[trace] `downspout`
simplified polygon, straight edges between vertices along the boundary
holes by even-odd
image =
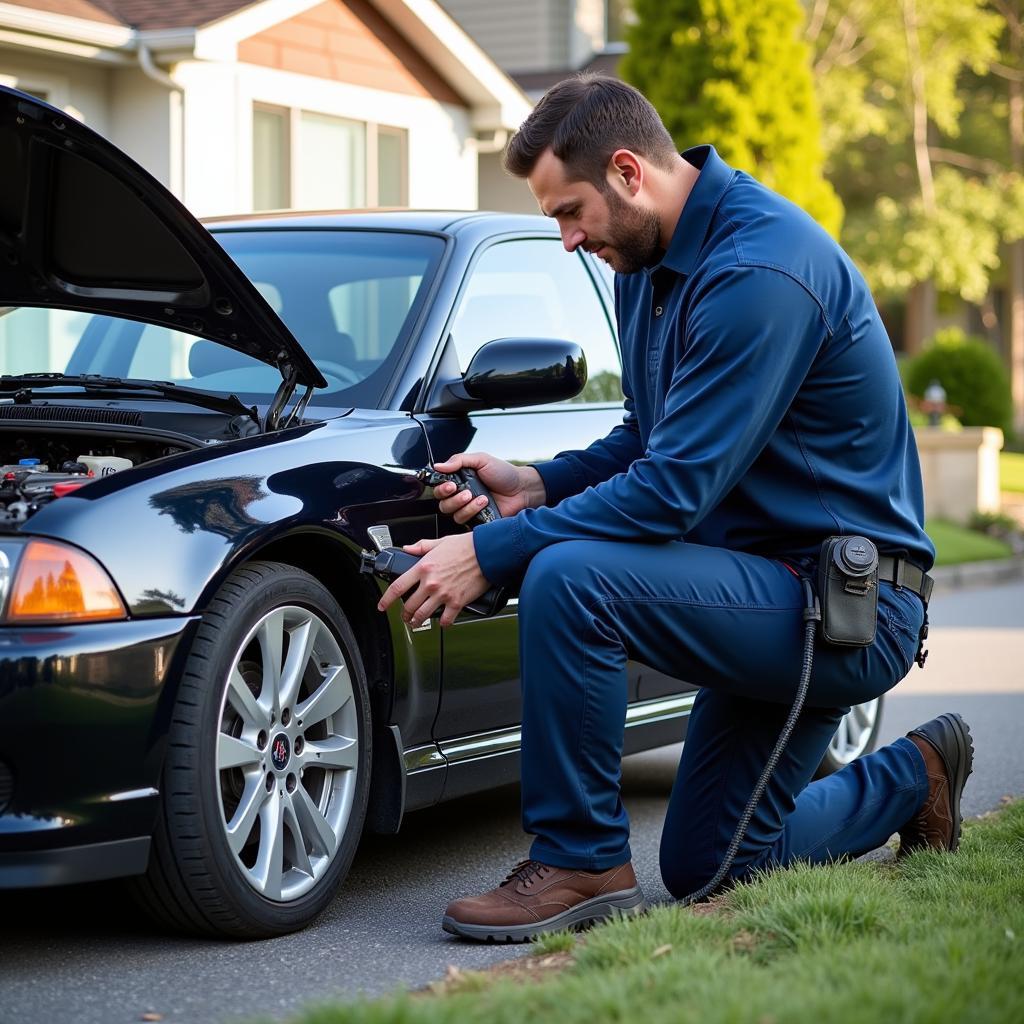
[[[184,87],[155,63],[148,47],[141,39],[137,39],[137,52],[139,68],[149,79],[179,95],[179,137],[178,198],[184,203],[185,179],[185,96]],[[172,174],[171,191],[175,192]]]

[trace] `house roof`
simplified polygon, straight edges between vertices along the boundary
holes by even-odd
[[[201,59],[236,61],[239,43],[316,5],[324,0],[0,0],[0,25],[20,31],[31,48],[47,49],[60,40],[59,49],[86,57],[85,46],[103,47],[103,59],[118,61],[137,50],[151,53],[155,59],[174,62],[189,53]],[[532,106],[521,90],[434,0],[366,0],[440,75],[472,109],[471,128],[478,132],[517,128]]]
[[[169,28],[190,28],[202,26],[251,5],[254,0],[5,0],[16,6],[110,24],[115,24],[145,30]]]

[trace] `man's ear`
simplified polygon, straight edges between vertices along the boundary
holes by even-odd
[[[632,151],[622,148],[614,151],[609,160],[606,174],[609,184],[619,190],[623,190],[636,197],[642,186],[644,177],[644,169],[640,157]]]

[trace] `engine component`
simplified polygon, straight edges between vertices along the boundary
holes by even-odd
[[[0,467],[0,524],[15,525],[22,523],[50,501],[69,493],[90,480],[93,475],[83,464],[80,470],[69,472],[52,472],[37,459],[25,458],[17,465],[7,465]]]

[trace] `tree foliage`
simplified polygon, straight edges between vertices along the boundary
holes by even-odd
[[[983,0],[807,0],[806,36],[814,51],[814,76],[826,129],[827,171],[848,209],[844,241],[877,292],[903,293],[919,281],[934,280],[940,290],[977,302],[983,298],[1000,260],[999,246],[1023,228],[1021,200],[1024,190],[1018,177],[992,157],[981,157],[958,148],[963,124],[970,123],[972,139],[986,133],[989,146],[998,134],[991,124],[981,125],[963,83],[975,75],[980,82],[997,57],[1005,19]]]
[[[653,102],[679,148],[710,142],[728,163],[747,171],[805,209],[835,236],[839,232],[843,208],[832,186],[824,177],[820,121],[809,66],[809,49],[801,37],[803,14],[798,0],[763,0],[755,5],[739,0],[634,0],[635,19],[628,34],[629,50],[620,72]]]

